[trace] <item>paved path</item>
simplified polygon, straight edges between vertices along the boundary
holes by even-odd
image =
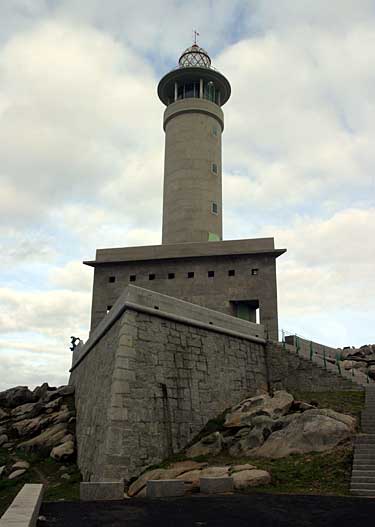
[[[152,527],[158,526],[169,527],[304,527],[354,527],[358,525],[362,527],[373,527],[375,515],[375,500],[351,497],[345,498],[333,497],[255,494],[211,497],[195,496],[190,497],[149,500],[139,498],[117,502],[48,503],[43,505],[40,513],[46,517],[46,521],[38,521],[38,527]]]
[[[369,385],[366,389],[366,395],[365,406],[361,416],[361,433],[357,435],[355,445],[353,466],[351,482],[351,490],[352,494],[366,496],[371,496],[375,498],[375,385]]]

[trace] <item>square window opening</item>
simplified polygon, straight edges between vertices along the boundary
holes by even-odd
[[[211,211],[212,213],[217,215],[218,213],[218,206],[216,202],[212,202],[211,205]]]
[[[130,275],[129,277],[129,281],[131,282],[135,282],[136,280],[136,275]]]
[[[174,279],[175,277],[175,273],[168,273],[168,279]]]
[[[114,306],[110,305],[107,305],[106,311],[107,315],[108,313],[112,308]]]
[[[216,163],[211,163],[211,172],[216,175],[218,174],[218,167]]]
[[[258,268],[254,268],[251,270],[251,274],[253,275],[257,275],[259,274],[259,270]]]
[[[156,276],[156,275],[152,273],[150,274],[149,275],[149,280],[155,280]]]
[[[208,276],[209,278],[213,278],[215,276],[215,272],[213,271],[208,271]]]
[[[110,276],[108,280],[110,284],[111,283],[114,283],[116,281],[116,277],[114,276]]]
[[[191,279],[194,278],[194,272],[188,272],[187,274],[187,278]]]
[[[235,276],[235,270],[229,270],[228,272],[228,276],[232,276],[231,277]]]

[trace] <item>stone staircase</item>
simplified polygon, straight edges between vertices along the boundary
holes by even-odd
[[[352,471],[351,484],[350,490],[353,495],[369,497],[375,498],[375,385],[366,386],[366,393],[365,408],[362,412],[361,419],[361,433],[357,435],[355,442],[353,467]]]

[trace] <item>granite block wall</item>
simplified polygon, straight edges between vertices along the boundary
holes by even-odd
[[[280,389],[306,391],[360,391],[364,389],[361,386],[347,378],[341,377],[338,373],[327,370],[320,366],[290,350],[284,349],[282,345],[278,343],[268,342],[266,346],[266,351],[269,376],[269,383],[273,390]]]

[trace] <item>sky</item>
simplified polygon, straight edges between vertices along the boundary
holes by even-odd
[[[88,338],[93,270],[81,263],[94,258],[96,248],[160,244],[164,145],[162,122],[164,107],[155,94],[159,78],[175,66],[182,51],[192,43],[193,28],[199,31],[199,44],[209,52],[213,63],[232,84],[232,97],[223,108],[225,115],[223,146],[224,239],[234,239],[273,236],[277,247],[289,249],[278,261],[279,328],[334,347],[375,343],[375,0],[255,0],[177,1],[165,0],[0,0],[0,367],[0,390],[16,385],[65,384],[71,362],[70,335]]]

